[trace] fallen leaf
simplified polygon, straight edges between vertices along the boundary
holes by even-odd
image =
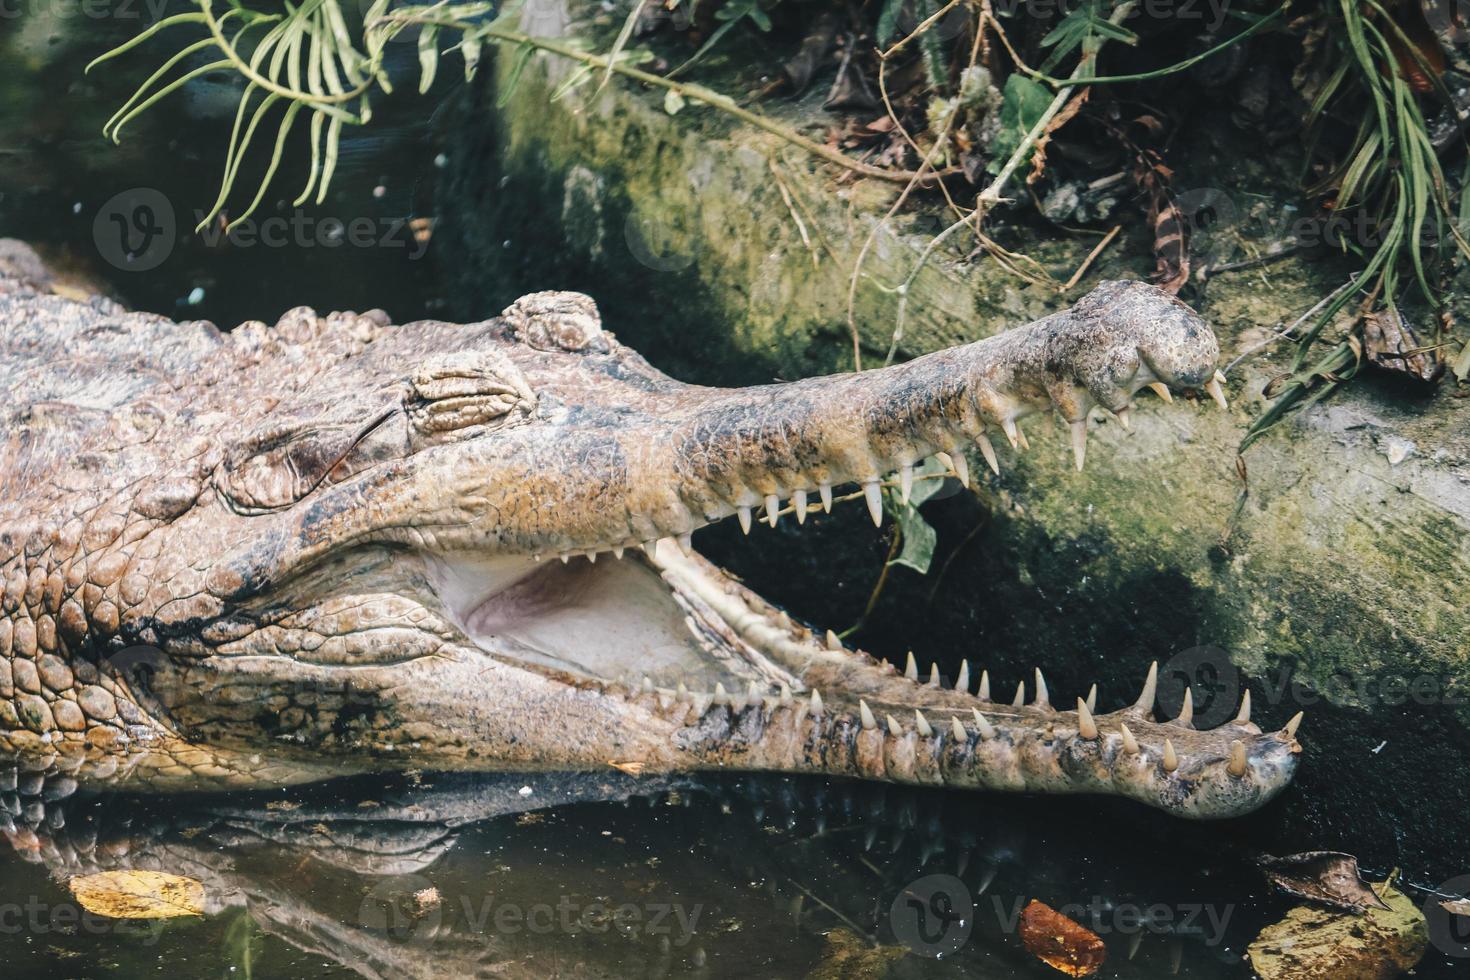
[[[1020,934],[1023,944],[1028,951],[1055,969],[1074,977],[1090,976],[1099,970],[1106,958],[1106,948],[1101,938],[1091,931],[1033,898],[1023,910],[1020,920]]]
[[[645,764],[641,762],[631,761],[622,761],[610,760],[608,764],[612,767],[632,776],[639,776],[643,771]]]
[[[75,877],[68,882],[69,889],[82,907],[95,914],[117,919],[157,919],[203,915],[205,892],[203,884],[192,878],[153,871],[137,870],[120,870]]]
[[[1455,915],[1470,917],[1470,899],[1459,899],[1457,900],[1447,900],[1440,903],[1443,908]]]
[[[1356,857],[1341,852],[1315,851],[1279,857],[1263,855],[1256,861],[1270,882],[1287,894],[1359,914],[1369,907],[1388,908],[1378,894],[1361,878]]]
[[[1384,309],[1364,314],[1362,324],[1365,353],[1369,362],[1378,368],[1398,372],[1423,381],[1435,381],[1443,371],[1444,367],[1435,350],[1426,348],[1421,342],[1410,324],[1398,310]]]
[[[1385,903],[1383,908],[1371,908],[1362,916],[1301,905],[1289,911],[1283,920],[1264,929],[1246,951],[1252,967],[1263,980],[1378,980],[1412,970],[1428,949],[1428,928],[1422,913],[1412,900],[1385,883],[1374,897]]]

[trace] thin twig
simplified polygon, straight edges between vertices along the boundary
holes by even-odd
[[[1241,363],[1248,358],[1283,339],[1287,339],[1300,326],[1315,315],[1345,290],[1354,287],[1357,283],[1359,276],[1355,274],[1346,282],[1321,299],[1287,328],[1252,346],[1241,353],[1224,368],[1222,373],[1229,375]]]
[[[1111,243],[1121,230],[1122,225],[1115,225],[1097,245],[1090,251],[1081,264],[1065,284],[1060,288],[1059,292],[1064,293],[1070,290],[1078,283],[1097,256]]]

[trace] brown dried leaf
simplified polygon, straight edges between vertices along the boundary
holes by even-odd
[[[192,878],[152,871],[138,870],[120,870],[75,877],[68,882],[69,889],[82,907],[95,914],[120,919],[158,919],[203,915],[205,892],[203,884]]]
[[[1314,851],[1279,857],[1263,855],[1256,861],[1269,881],[1287,894],[1359,914],[1369,907],[1387,908],[1382,899],[1361,877],[1356,857],[1346,853],[1326,851]]]
[[[1390,308],[1364,314],[1362,321],[1362,329],[1365,352],[1370,363],[1379,368],[1402,373],[1423,381],[1432,382],[1443,372],[1444,366],[1434,350],[1425,350],[1412,327],[1399,311]]]
[[[1028,951],[1055,969],[1074,977],[1090,976],[1100,969],[1106,958],[1106,946],[1096,934],[1033,898],[1022,912],[1019,925],[1021,940]]]
[[[1455,900],[1447,900],[1440,903],[1444,909],[1455,915],[1461,916],[1470,917],[1470,899],[1459,899]]]
[[[1048,123],[1036,142],[1034,152],[1031,171],[1026,178],[1027,184],[1033,184],[1044,175],[1046,161],[1046,151],[1053,134],[1073,118],[1087,101],[1091,91],[1090,87],[1085,87],[1067,102]]]
[[[641,762],[631,761],[623,761],[609,760],[608,764],[612,767],[632,776],[639,776],[643,771],[645,764]]]

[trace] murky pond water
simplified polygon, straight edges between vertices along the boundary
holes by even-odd
[[[895,952],[891,976],[1057,977],[1023,948],[1017,919],[1032,898],[1064,911],[1102,936],[1108,951],[1103,977],[1245,977],[1244,947],[1289,907],[1254,870],[1246,837],[1229,828],[1181,823],[1115,800],[1022,798],[887,788],[816,779],[631,779],[619,774],[364,778],[257,794],[137,797],[79,787],[53,764],[0,765],[0,977],[409,977],[414,976],[775,977],[880,975]],[[324,207],[302,211],[272,200],[248,239],[191,232],[194,211],[212,201],[231,100],[206,86],[142,121],[118,149],[98,137],[102,121],[151,67],[148,61],[84,82],[79,65],[138,28],[137,20],[69,17],[39,6],[0,37],[0,234],[28,239],[133,305],[183,319],[272,320],[291,305],[387,310],[398,322],[433,315],[444,306],[436,291],[432,229],[438,145],[420,102],[382,106],[377,126],[346,144],[335,190]],[[204,914],[153,922],[101,918],[85,912],[67,887],[73,877],[109,870],[159,870],[201,882]],[[109,236],[140,233],[138,205],[159,219],[164,201],[173,218],[149,226],[148,269],[124,258]],[[1417,976],[1454,976],[1453,962],[1435,950]],[[781,583],[755,583],[779,602]]]

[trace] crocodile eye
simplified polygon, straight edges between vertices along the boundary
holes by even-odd
[[[599,312],[594,301],[584,294],[564,291],[545,291],[522,296],[502,312],[501,317],[514,331],[519,340],[536,349],[549,352],[594,350],[605,353],[610,347],[603,332]]]
[[[317,422],[281,425],[257,433],[227,457],[216,480],[217,487],[238,511],[258,513],[289,506],[301,500],[323,483],[338,469],[349,472],[349,458],[358,454],[361,446],[394,412],[385,412],[366,424],[334,424]]]
[[[526,419],[535,408],[536,398],[523,374],[509,358],[495,351],[463,351],[437,357],[420,368],[411,379],[413,396],[408,405],[409,416],[416,430],[428,436],[478,427],[499,427]]]

